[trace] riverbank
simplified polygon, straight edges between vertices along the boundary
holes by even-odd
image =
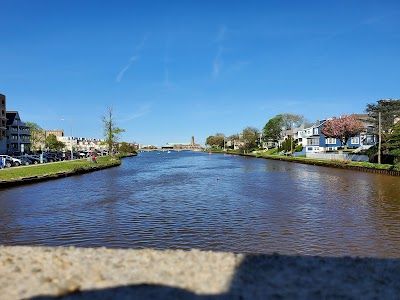
[[[253,255],[193,250],[189,251],[177,250],[157,250],[145,249],[139,250],[125,249],[54,247],[0,246],[0,293],[3,299],[54,299],[58,297],[72,299],[255,299],[284,298],[321,299],[341,298],[352,299],[395,299],[400,293],[400,260],[370,258],[291,256],[274,254],[268,255]]]
[[[49,180],[81,174],[118,166],[121,164],[121,158],[114,158],[107,156],[97,158],[97,163],[90,162],[85,159],[58,162],[36,165],[24,166],[4,169],[0,171],[0,188],[13,186]]]
[[[298,157],[284,156],[276,154],[273,155],[271,154],[261,152],[251,153],[241,153],[240,151],[230,150],[226,151],[218,150],[211,150],[210,152],[219,154],[224,153],[233,155],[237,155],[251,157],[269,159],[276,160],[299,163],[319,166],[346,169],[367,172],[384,174],[394,176],[400,176],[400,166],[391,165],[387,164],[377,164],[366,162],[341,161],[335,160],[330,160],[314,159],[303,157]]]

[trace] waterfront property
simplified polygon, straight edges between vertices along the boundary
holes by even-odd
[[[294,129],[294,140],[303,146],[303,153],[316,153],[333,151],[337,151],[339,148],[344,146],[339,139],[328,137],[322,133],[322,129],[325,123],[329,119],[318,121],[310,127],[306,128]],[[367,149],[377,143],[377,139],[373,122],[369,116],[364,114],[355,115],[364,125],[364,130],[360,133],[350,138],[345,146],[356,151]]]
[[[26,124],[26,123],[22,121],[17,111],[7,111],[6,115],[7,117],[7,152],[11,154],[29,152],[31,143],[30,140],[30,128]]]
[[[18,154],[30,151],[30,129],[21,119],[18,111],[7,111],[7,107],[6,98],[4,94],[0,94],[0,154]]]

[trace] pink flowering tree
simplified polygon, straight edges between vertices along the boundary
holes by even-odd
[[[340,140],[342,146],[346,147],[347,143],[350,138],[359,134],[364,130],[364,124],[353,115],[346,115],[338,118],[334,118],[326,121],[322,129],[322,133],[328,137],[332,138],[336,138]]]

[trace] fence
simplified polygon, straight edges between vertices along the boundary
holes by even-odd
[[[306,157],[308,158],[319,159],[329,160],[350,161],[369,161],[369,157],[367,155],[351,154],[347,154],[327,153],[306,153]]]

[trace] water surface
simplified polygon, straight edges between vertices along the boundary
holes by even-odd
[[[0,190],[0,244],[11,245],[62,245],[143,248],[194,248],[240,252],[272,253],[342,256],[353,255],[384,257],[400,257],[400,178],[368,173],[228,155],[184,152],[160,153],[152,152],[125,159],[122,166],[84,175],[8,189]]]

